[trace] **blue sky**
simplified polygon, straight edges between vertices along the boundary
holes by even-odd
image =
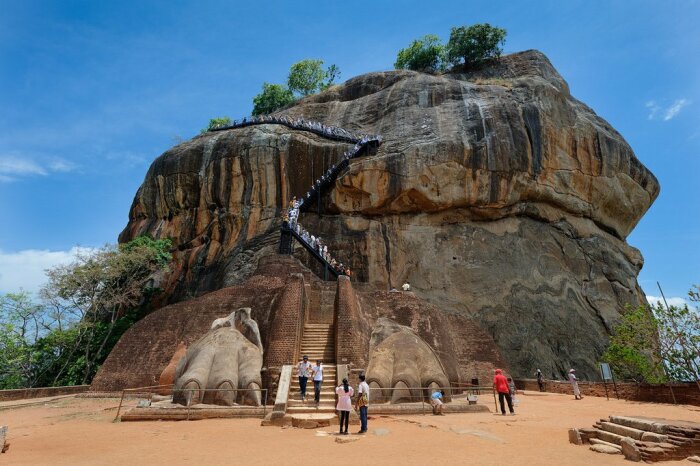
[[[0,241],[0,292],[37,287],[42,268],[69,258],[74,246],[93,247],[114,242],[127,221],[128,209],[151,161],[175,142],[195,135],[211,116],[246,116],[263,82],[284,82],[289,65],[303,58],[320,58],[340,66],[343,80],[362,73],[391,68],[398,50],[420,36],[432,32],[447,40],[451,26],[487,22],[508,29],[506,53],[534,48],[544,52],[570,85],[571,91],[621,132],[641,160],[661,180],[661,195],[628,240],[642,251],[646,262],[639,281],[648,295],[658,295],[656,281],[661,281],[667,295],[683,297],[692,284],[700,284],[700,228],[698,179],[700,171],[700,64],[699,1],[508,1],[306,2],[62,1],[0,0]]]

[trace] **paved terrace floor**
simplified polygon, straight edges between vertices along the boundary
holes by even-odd
[[[378,417],[369,421],[370,433],[349,444],[336,443],[335,429],[304,430],[291,428],[260,427],[257,419],[156,422],[112,423],[119,399],[64,398],[0,411],[0,423],[9,425],[9,451],[0,456],[0,464],[17,465],[111,465],[134,464],[169,465],[236,464],[289,464],[289,458],[306,458],[305,463],[338,464],[448,464],[493,465],[548,464],[587,465],[594,464],[629,465],[622,457],[594,453],[585,446],[575,446],[568,443],[567,431],[569,427],[591,426],[597,419],[613,414],[660,417],[700,421],[700,407],[630,402],[591,397],[575,402],[573,396],[527,392],[520,396],[520,404],[514,417],[483,413],[458,414],[442,416]],[[693,464],[683,461],[666,464],[680,465]]]

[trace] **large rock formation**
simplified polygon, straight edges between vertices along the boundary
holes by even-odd
[[[592,376],[611,329],[625,305],[644,302],[636,278],[643,263],[641,255],[624,240],[659,193],[657,179],[638,161],[622,136],[584,104],[571,97],[567,84],[540,52],[530,51],[504,57],[493,66],[468,74],[432,75],[405,70],[365,74],[303,100],[282,113],[385,137],[378,153],[354,160],[324,200],[320,215],[303,213],[301,223],[324,238],[336,257],[351,265],[358,279],[384,289],[409,281],[416,295],[448,313],[468,316],[494,338],[514,375],[526,375],[539,366],[547,376],[560,375],[574,365],[580,374]],[[258,260],[275,249],[279,214],[289,197],[301,195],[348,146],[274,124],[203,134],[166,152],[153,163],[135,199],[121,242],[146,232],[157,237],[171,236],[177,245],[176,264],[162,286],[168,290],[171,302],[241,282],[252,273]]]

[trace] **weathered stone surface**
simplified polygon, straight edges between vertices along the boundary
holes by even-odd
[[[572,366],[585,378],[597,375],[596,362],[607,343],[609,332],[625,305],[645,302],[636,278],[644,260],[624,240],[659,193],[657,180],[636,158],[625,140],[592,110],[571,96],[566,83],[541,53],[530,51],[504,57],[497,64],[473,74],[436,76],[408,71],[390,71],[359,76],[299,103],[283,112],[360,132],[383,134],[385,142],[376,154],[353,161],[322,205],[323,217],[303,213],[301,221],[326,240],[330,250],[353,269],[356,277],[385,289],[409,281],[415,294],[447,312],[471,317],[495,340],[516,377],[540,367],[547,376],[561,375]],[[174,238],[178,251],[172,273],[162,278],[171,301],[241,282],[253,271],[258,260],[275,249],[279,213],[291,195],[302,195],[327,166],[336,161],[346,146],[317,136],[270,125],[205,134],[173,148],[154,161],[132,205],[129,223],[119,239],[124,242],[141,233]]]
[[[625,457],[625,459],[632,461],[637,462],[641,461],[641,453],[639,449],[632,438],[626,438],[621,441],[622,453]]]
[[[580,445],[584,442],[582,442],[581,434],[580,434],[578,429],[574,428],[569,428],[568,433],[569,442],[576,445]]]
[[[609,445],[599,444],[595,444],[590,446],[590,450],[601,453],[612,454],[620,454],[622,453],[620,449],[614,447]]]
[[[694,463],[700,463],[700,456],[690,456],[692,457],[688,457],[687,460]]]
[[[261,405],[263,398],[261,392],[254,389],[262,389],[261,371],[263,360],[262,350],[230,323],[245,320],[236,317],[240,314],[250,316],[250,308],[242,308],[235,311],[223,322],[217,319],[209,332],[190,347],[178,364],[176,371],[176,379],[173,391],[173,402],[187,406],[199,403],[218,404],[231,406],[237,403],[251,403],[257,406]]]

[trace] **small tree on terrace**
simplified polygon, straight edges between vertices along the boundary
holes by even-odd
[[[292,92],[283,85],[264,83],[262,92],[253,98],[253,103],[254,105],[252,113],[254,115],[260,115],[269,114],[294,102],[295,100]]]
[[[432,72],[443,70],[445,67],[445,46],[441,44],[439,36],[429,34],[419,39],[415,40],[406,48],[399,51],[394,65],[396,69],[408,69],[417,71]]]
[[[447,46],[447,58],[454,65],[462,64],[467,68],[477,66],[487,60],[500,57],[502,50],[501,46],[505,43],[505,38],[507,33],[505,29],[494,27],[487,23],[468,26],[470,27],[452,27],[450,37]]]

